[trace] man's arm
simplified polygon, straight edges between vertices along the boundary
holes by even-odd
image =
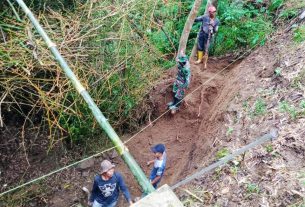
[[[125,199],[129,202],[127,203],[132,204],[132,202],[130,194],[127,187],[121,174],[117,173],[118,182],[120,190],[123,192]]]
[[[155,160],[151,160],[147,162],[147,166],[148,166],[153,163],[154,163]]]
[[[203,20],[204,16],[200,16],[196,18],[195,18],[194,22],[201,22]]]
[[[93,187],[92,188],[91,195],[89,199],[89,202],[92,203],[93,203],[97,195],[98,189],[99,191],[97,181],[94,179]]]

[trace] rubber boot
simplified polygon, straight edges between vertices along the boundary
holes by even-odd
[[[203,56],[203,51],[198,51],[197,56],[198,56],[198,60],[194,63],[196,64],[200,64],[202,62]]]
[[[168,103],[167,104],[168,108],[169,107],[175,104],[174,103],[173,101]]]
[[[208,55],[207,53],[204,57],[204,69],[208,68],[207,67]]]

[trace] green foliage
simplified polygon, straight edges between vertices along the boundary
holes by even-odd
[[[32,185],[31,185],[26,188],[21,188],[21,189],[11,193],[5,195],[0,197],[0,205],[3,206],[9,207],[18,206],[47,206],[46,199],[44,199],[48,196],[48,192],[52,191],[48,185],[44,185],[41,183],[37,183]]]
[[[226,134],[228,136],[232,134],[234,130],[232,127],[228,127]]]
[[[234,176],[236,176],[238,172],[239,168],[238,166],[234,165],[235,166],[231,166],[230,169],[230,173]]]
[[[301,109],[305,109],[305,100],[301,100],[300,104],[299,104]]]
[[[293,40],[298,43],[303,42],[305,39],[305,26],[303,25],[294,30],[294,33]]]
[[[293,9],[284,9],[286,10],[282,10],[279,15],[280,18],[283,19],[291,19],[297,16],[298,12],[297,10]]]
[[[229,151],[227,148],[224,148],[220,150],[216,153],[216,158],[219,159],[220,159],[228,155],[229,155],[230,152]]]
[[[260,99],[257,99],[254,105],[254,110],[253,108],[252,114],[255,116],[257,116],[265,114],[266,110],[266,103],[263,101],[265,100],[263,100],[259,98]]]
[[[282,69],[278,67],[277,67],[274,72],[276,73],[274,74],[278,77],[282,75],[281,74]]]
[[[305,69],[302,69],[298,74],[292,81],[292,84],[291,82],[292,87],[295,87],[301,89],[302,91],[305,84]]]
[[[273,146],[270,144],[265,147],[265,148],[268,153],[274,152],[273,151]]]
[[[294,120],[296,119],[298,114],[297,110],[293,105],[289,105],[287,101],[281,101],[279,104],[280,112],[285,112],[289,113],[290,117]]]
[[[258,194],[260,191],[260,189],[258,185],[254,183],[248,183],[246,187],[246,190],[248,194]]]
[[[250,46],[251,47],[257,44],[263,44],[267,35],[271,33],[273,29],[272,22],[272,16],[269,15],[267,8],[257,8],[255,4],[262,4],[259,2],[254,3],[248,2],[238,2],[230,0],[226,0],[218,2],[218,12],[217,16],[220,20],[221,24],[219,30],[215,38],[212,39],[211,44],[211,54],[219,55]],[[182,2],[171,0],[166,4],[159,3],[156,8],[155,17],[162,22],[163,32],[159,26],[148,30],[147,29],[147,34],[153,44],[163,53],[174,53],[173,44],[175,48],[178,48],[180,37],[182,32],[188,15],[194,2],[190,0],[186,0]],[[195,23],[190,34],[187,51],[190,52],[194,44],[200,25],[201,24]],[[206,0],[204,1],[198,15],[199,16],[204,14]],[[172,45],[168,39],[170,37]],[[275,1],[273,5],[277,5]],[[167,34],[167,37],[164,32],[164,30]]]
[[[267,35],[271,33],[273,29],[272,22],[272,18],[268,14],[266,9],[258,8],[248,2],[244,2],[240,1],[239,2],[226,0],[224,1],[220,1],[218,7],[218,16],[220,20],[221,24],[215,42],[215,47],[212,52],[216,55],[224,54],[224,53],[240,49],[248,46],[252,47],[258,44],[263,44]]]
[[[93,3],[91,8],[91,2],[82,4],[78,1],[74,10],[67,13],[59,11],[48,12],[39,14],[39,20],[52,40],[57,43],[61,52],[75,73],[86,88],[98,106],[116,130],[125,131],[136,128],[145,118],[145,114],[149,108],[146,95],[160,75],[163,65],[167,61],[167,57],[148,38],[146,31],[154,28],[150,18],[154,12],[155,1],[148,1],[140,0],[128,4],[120,2],[104,1]],[[50,128],[51,146],[64,137],[69,136],[74,143],[85,143],[90,137],[99,140],[101,136],[95,136],[101,132],[89,108],[67,79],[39,36],[33,27],[28,26],[28,20],[21,23],[14,21],[13,14],[9,15],[5,14],[0,20],[1,28],[7,33],[7,44],[0,44],[1,67],[6,70],[0,70],[0,75],[5,76],[14,87],[9,89],[4,82],[0,83],[1,91],[10,90],[9,99],[16,101],[17,106],[20,102],[33,107],[28,116],[35,116],[37,106],[43,111],[44,120]],[[33,51],[24,44],[28,39],[28,33],[32,34],[33,42],[37,47],[38,59],[33,57]],[[133,8],[129,11],[121,8],[123,6]],[[168,61],[167,67],[173,66],[173,61]],[[40,5],[35,4],[34,9],[40,9]]]
[[[271,3],[269,7],[268,8],[269,11],[273,12],[283,5],[284,0],[271,0]]]

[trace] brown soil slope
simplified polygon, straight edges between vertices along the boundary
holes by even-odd
[[[233,151],[252,141],[257,137],[267,132],[273,127],[279,128],[280,138],[272,144],[252,150],[237,160],[236,165],[231,164],[206,176],[185,187],[192,191],[205,202],[200,202],[187,195],[178,191],[187,206],[261,206],[286,206],[293,203],[299,202],[304,194],[304,189],[299,182],[304,181],[304,131],[304,109],[302,103],[304,99],[304,56],[305,48],[304,44],[295,44],[292,40],[292,36],[277,35],[275,40],[256,50],[241,63],[236,63],[223,70],[234,59],[229,57],[218,59],[210,59],[208,69],[203,70],[198,66],[192,65],[192,80],[186,100],[178,113],[173,116],[167,114],[163,116],[142,132],[129,141],[127,145],[131,153],[144,170],[147,175],[150,169],[146,166],[146,162],[152,159],[151,146],[158,143],[164,143],[167,148],[168,159],[166,172],[161,184],[173,184],[202,167],[211,163],[220,157],[218,151],[224,148]],[[45,188],[50,191],[38,195],[30,201],[32,206],[44,206],[65,207],[85,201],[81,191],[82,185],[91,188],[93,176],[98,170],[99,162],[106,157],[116,163],[118,171],[122,172],[131,191],[133,197],[141,194],[138,185],[123,161],[114,153],[108,153],[100,157],[94,158],[86,169],[72,168],[57,174],[47,180]],[[166,103],[170,100],[171,80],[177,71],[173,69],[165,74],[164,79],[151,91],[150,95],[154,103],[156,113],[152,115],[152,121],[166,110]],[[122,200],[119,206],[126,206],[126,202]],[[280,69],[280,74],[275,75],[275,69]],[[128,140],[129,135],[123,139]],[[31,187],[28,191],[35,190]]]

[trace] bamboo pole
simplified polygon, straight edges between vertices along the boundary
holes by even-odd
[[[24,11],[35,27],[37,31],[42,37],[51,51],[55,58],[58,62],[66,75],[70,80],[77,91],[84,99],[88,105],[92,112],[96,120],[100,126],[107,134],[116,148],[117,152],[121,155],[123,159],[132,172],[134,176],[143,190],[144,194],[149,194],[155,190],[149,181],[140,167],[129,152],[128,148],[125,146],[108,121],[97,106],[89,94],[80,82],[76,76],[70,68],[65,60],[59,52],[55,44],[53,43],[30,10],[26,5],[23,0],[15,0]]]

